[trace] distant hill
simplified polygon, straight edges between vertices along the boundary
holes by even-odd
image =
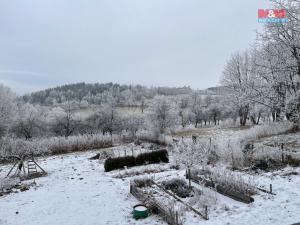
[[[29,94],[25,95],[22,97],[24,101],[34,104],[47,105],[59,104],[68,101],[76,101],[80,102],[82,101],[86,102],[90,104],[101,104],[106,102],[113,101],[120,105],[129,105],[134,103],[140,101],[145,98],[146,99],[152,98],[156,95],[176,95],[189,94],[194,91],[189,87],[153,87],[149,88],[144,86],[138,85],[123,85],[112,83],[96,83],[92,84],[83,82],[81,83],[69,84],[52,88],[47,89]]]

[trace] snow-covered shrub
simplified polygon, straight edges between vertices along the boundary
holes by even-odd
[[[261,138],[282,134],[289,132],[293,129],[293,123],[286,121],[281,122],[269,124],[258,125],[240,133],[238,136],[228,139],[222,138],[218,138],[212,139],[211,143],[211,148],[216,154],[223,162],[228,163],[233,167],[231,168],[236,168],[243,167],[249,165],[253,159],[251,158],[255,152],[261,150],[256,148],[254,151],[245,147],[254,141],[255,141]],[[274,154],[274,152],[269,152],[269,154]],[[256,153],[261,155],[261,152]],[[267,157],[268,152],[265,152]]]
[[[178,196],[182,198],[185,198],[190,196],[191,194],[191,190],[185,180],[178,178],[173,178],[173,179],[165,181],[162,182],[162,185],[165,189],[170,190]]]
[[[180,140],[174,148],[173,153],[173,162],[177,165],[188,167],[195,165],[205,165],[207,162],[210,150],[209,144],[207,141],[200,139],[196,141],[198,142],[193,142],[192,140],[188,140],[182,139],[184,140]]]
[[[152,163],[157,163],[161,162],[168,163],[169,161],[168,153],[167,150],[160,150],[156,151],[139,154],[136,158],[135,160],[136,165],[142,165],[147,163],[151,164]]]
[[[128,177],[141,175],[146,174],[150,174],[163,172],[168,170],[171,168],[167,165],[147,165],[147,166],[136,168],[130,168],[123,171],[119,171],[116,175],[113,176],[116,178],[123,178]]]
[[[125,157],[112,158],[108,158],[105,160],[104,167],[105,171],[108,172],[117,169],[123,169],[125,167],[131,167],[136,165],[135,161],[135,157],[133,156],[127,156]]]
[[[17,139],[8,138],[0,141],[0,157],[6,157],[12,155],[17,155],[32,154],[37,156],[40,155],[49,155],[53,154],[66,153],[76,151],[83,151],[92,149],[103,148],[112,146],[111,137],[107,135],[92,134],[94,135],[87,135],[69,136],[68,138],[62,137],[54,137],[38,139],[27,140]]]
[[[300,154],[298,153],[299,154],[295,153],[290,153],[287,155],[285,155],[285,160],[284,158],[285,163],[286,163],[292,166],[300,166]]]
[[[147,177],[144,177],[140,178],[136,178],[130,181],[136,186],[136,187],[141,188],[145,187],[150,186],[153,184],[153,180],[151,178]]]
[[[293,130],[294,124],[288,121],[282,121],[282,122],[267,124],[260,125],[256,126],[253,127],[241,134],[239,138],[240,138],[241,142],[245,142],[247,141],[260,139],[266,137],[283,134],[289,132]]]
[[[194,207],[200,209],[207,207],[213,207],[217,202],[216,192],[206,188],[204,188],[200,191],[198,191],[194,192],[193,196],[190,198],[189,199],[188,203]]]
[[[268,146],[264,145],[258,145],[253,153],[253,160],[257,161],[258,160],[266,160],[271,159],[275,161],[281,161],[282,154],[282,150],[281,149]]]
[[[142,165],[147,164],[164,162],[166,163],[169,161],[168,154],[167,150],[160,150],[156,151],[143,153],[140,154],[135,157],[133,156],[129,156],[114,158],[107,158],[104,164],[105,171],[108,172],[117,169],[121,169],[125,167],[129,167]]]
[[[11,188],[20,183],[20,178],[16,177],[12,178],[6,178],[0,179],[0,192],[11,189]]]
[[[253,178],[248,176],[247,177],[243,176],[240,174],[227,170],[223,168],[207,168],[207,172],[209,172],[205,174],[205,176],[214,183],[233,190],[238,191],[242,193],[250,194],[251,195],[256,193],[257,191],[255,183]]]
[[[291,96],[287,103],[286,107],[287,113],[286,111],[286,115],[288,119],[288,120],[292,122],[298,126],[300,125],[300,91],[298,91],[295,95]]]

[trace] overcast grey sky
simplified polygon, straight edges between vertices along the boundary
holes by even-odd
[[[82,82],[114,82],[132,84],[171,86],[189,86],[200,89],[217,85],[225,62],[233,51],[246,49],[255,38],[255,31],[262,28],[262,24],[257,23],[257,9],[262,8],[268,8],[269,0],[117,0],[14,0],[14,1],[0,1],[0,81],[20,94],[67,83]]]

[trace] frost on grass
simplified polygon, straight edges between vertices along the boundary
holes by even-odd
[[[66,153],[76,151],[82,151],[92,149],[110,147],[111,145],[111,137],[107,135],[102,135],[96,134],[90,135],[86,135],[70,136],[68,138],[62,137],[41,138],[39,139],[30,140],[14,139],[8,138],[0,142],[0,157],[6,157],[12,155],[49,155],[53,154]]]
[[[216,167],[212,168],[207,166],[204,170],[196,169],[193,168],[191,171],[192,176],[197,177],[202,177],[214,183],[215,184],[243,193],[251,195],[256,194],[257,192],[256,184],[254,180],[254,177],[249,176],[245,176],[239,173],[230,171],[220,167]]]
[[[0,192],[2,192],[10,189],[16,185],[20,183],[20,178],[16,177],[14,178],[4,178],[0,179]]]
[[[133,176],[137,176],[141,175],[148,174],[158,173],[166,171],[170,169],[170,166],[168,165],[148,165],[144,166],[140,166],[136,168],[131,168],[119,171],[114,174],[113,177],[118,178],[124,178]]]

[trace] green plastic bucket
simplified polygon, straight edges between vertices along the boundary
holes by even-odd
[[[148,217],[148,210],[146,206],[141,204],[137,205],[136,204],[133,208],[133,216],[135,219],[139,219]]]

